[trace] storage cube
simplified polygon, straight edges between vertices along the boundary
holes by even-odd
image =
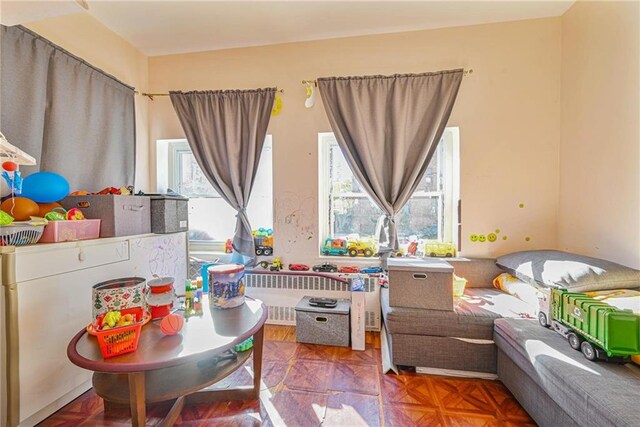
[[[151,232],[158,234],[162,234],[188,231],[188,198],[177,195],[162,195],[149,195],[151,199]]]
[[[408,259],[390,258],[388,262],[389,276],[389,302],[390,306],[453,311],[453,276],[454,268],[445,261],[434,259]]]
[[[350,300],[339,299],[336,308],[315,307],[309,304],[311,296],[306,296],[296,305],[296,341],[302,343],[316,344],[347,347],[349,343],[350,321],[349,323]]]
[[[59,203],[66,209],[79,208],[88,219],[101,219],[100,237],[115,237],[132,235],[147,234],[151,232],[150,200],[149,196],[115,195],[85,195],[83,196],[68,196]]]

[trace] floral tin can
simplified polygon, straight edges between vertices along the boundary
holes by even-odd
[[[208,277],[210,302],[212,307],[224,309],[238,307],[244,303],[245,287],[243,280],[245,272],[243,264],[221,264],[211,266],[207,268]]]
[[[129,308],[140,307],[146,310],[146,304],[144,296],[145,292],[146,282],[145,278],[135,277],[115,279],[99,283],[93,286],[92,292],[93,304],[93,318],[95,319],[100,315],[109,311],[121,310]]]

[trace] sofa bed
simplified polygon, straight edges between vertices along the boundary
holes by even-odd
[[[468,286],[462,298],[454,298],[454,310],[434,310],[389,306],[389,289],[383,289],[381,295],[383,316],[389,353],[393,364],[449,373],[456,371],[462,375],[498,376],[540,426],[640,426],[640,366],[633,363],[592,362],[570,347],[566,339],[552,329],[541,326],[538,319],[540,307],[535,299],[536,289],[559,287],[575,292],[611,291],[619,289],[640,290],[640,271],[606,261],[558,251],[528,251],[511,254],[496,259],[457,259],[448,262],[454,267],[455,274],[468,279]],[[501,290],[493,287],[492,280],[505,272],[520,286]],[[631,302],[640,313],[640,293]]]

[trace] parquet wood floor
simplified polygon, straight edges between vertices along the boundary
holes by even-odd
[[[295,328],[267,325],[265,335],[261,396],[259,400],[244,402],[235,401],[189,406],[184,409],[176,425],[188,427],[213,426],[366,426],[534,426],[536,425],[501,382],[420,375],[404,371],[401,375],[383,375],[380,366],[380,334],[367,333],[367,351],[357,352],[344,348],[299,344],[295,343]],[[127,409],[113,411],[105,415],[101,399],[90,390],[45,420],[40,427],[109,426],[117,427],[130,425],[130,416]],[[251,384],[250,360],[245,366],[219,384],[219,388]],[[170,403],[148,407],[148,425],[155,426],[170,408]]]

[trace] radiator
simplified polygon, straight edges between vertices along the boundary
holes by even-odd
[[[284,272],[256,271],[258,272],[247,272],[245,277],[246,295],[262,300],[269,308],[268,324],[295,325],[295,307],[303,296],[317,296],[350,299],[350,278],[354,276],[346,274],[336,275],[307,272],[302,273]],[[366,307],[365,322],[367,331],[379,331],[381,326],[380,291],[377,277],[367,277],[364,279],[366,296],[365,295]]]

